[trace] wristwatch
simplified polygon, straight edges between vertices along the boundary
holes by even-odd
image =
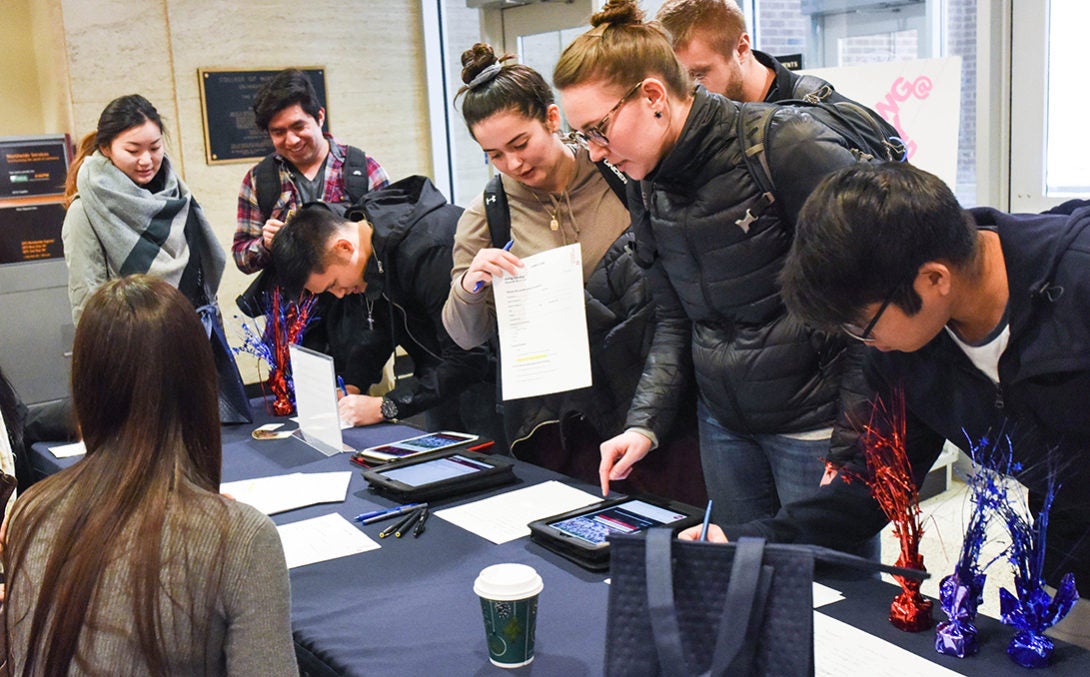
[[[380,404],[380,412],[384,419],[388,421],[391,421],[396,419],[398,415],[398,410],[397,405],[393,401],[386,397],[383,397]]]

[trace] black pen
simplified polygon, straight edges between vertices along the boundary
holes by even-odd
[[[413,510],[413,511],[393,525],[388,527],[379,533],[379,538],[384,538],[399,531],[415,520],[417,519],[419,510]]]
[[[425,530],[425,523],[430,513],[428,509],[424,508],[413,530],[413,537],[416,538],[420,536]]]

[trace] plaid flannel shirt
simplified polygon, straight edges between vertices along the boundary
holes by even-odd
[[[268,218],[274,218],[283,221],[301,205],[299,193],[293,181],[289,163],[279,153],[275,156],[282,191],[270,215],[263,214],[260,209],[254,184],[254,167],[249,170],[243,180],[238,199],[236,231],[233,240],[232,250],[236,264],[241,271],[248,274],[262,270],[269,262],[269,252],[263,242],[262,229]],[[344,164],[347,152],[346,146],[327,134],[331,147],[326,160],[325,177],[322,200],[331,203],[345,203],[349,201],[343,178]],[[390,183],[387,174],[374,158],[367,154],[368,190],[385,188]]]

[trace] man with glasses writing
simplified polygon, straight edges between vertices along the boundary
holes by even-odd
[[[1059,483],[1049,520],[1043,577],[1054,586],[1065,572],[1074,572],[1079,590],[1090,590],[1090,423],[1085,399],[1090,391],[1090,201],[1056,214],[1010,215],[987,207],[964,211],[941,179],[908,165],[857,165],[831,174],[813,192],[800,213],[794,241],[781,276],[784,300],[792,314],[812,326],[837,329],[877,349],[867,351],[865,374],[882,399],[903,392],[906,412],[906,447],[919,483],[948,439],[963,448],[1000,433],[1010,440],[1019,479],[1029,490],[1031,510],[1039,511],[1051,477]],[[832,545],[863,538],[884,526],[882,513],[861,487],[836,481],[810,499],[784,507],[777,518],[726,531],[730,537],[758,533],[774,538]],[[1083,607],[1064,621],[1077,644],[1090,645],[1090,616]]]

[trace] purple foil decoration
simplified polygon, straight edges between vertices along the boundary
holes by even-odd
[[[936,630],[935,648],[937,652],[962,658],[977,653],[978,649],[975,621],[982,598],[985,579],[984,571],[994,560],[981,565],[980,554],[987,535],[987,526],[999,506],[1006,503],[1008,482],[1001,473],[1011,467],[1011,448],[1009,439],[1001,435],[996,438],[983,437],[977,444],[969,443],[970,455],[973,460],[973,472],[966,478],[972,509],[958,560],[955,564],[954,572],[943,578],[940,584],[940,604],[949,619],[939,623]]]
[[[937,624],[935,646],[937,652],[962,658],[976,654],[979,649],[977,638],[978,633],[975,623],[978,608],[982,601],[982,594],[986,575],[981,574],[971,577],[968,583],[963,583],[957,571],[941,579],[939,597],[941,607],[950,619]]]
[[[1009,530],[1011,541],[1007,556],[1015,571],[1014,581],[1017,595],[1005,589],[1000,590],[1000,608],[1002,621],[1017,631],[1008,646],[1007,653],[1017,664],[1029,668],[1043,667],[1049,663],[1054,647],[1053,642],[1042,633],[1064,618],[1079,598],[1072,572],[1063,576],[1055,597],[1051,597],[1043,588],[1043,570],[1048,518],[1057,487],[1054,473],[1052,473],[1041,511],[1034,520],[1030,515],[1028,506],[1010,501],[998,508]]]

